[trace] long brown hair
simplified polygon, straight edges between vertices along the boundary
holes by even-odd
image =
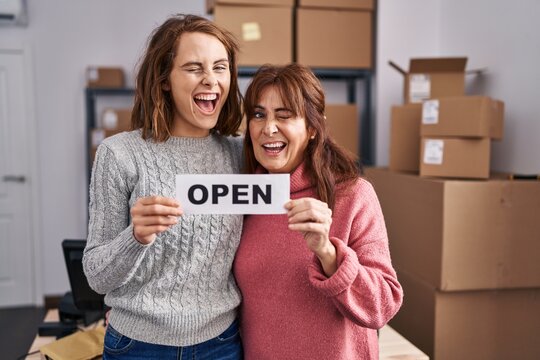
[[[308,142],[304,158],[307,173],[316,191],[319,198],[333,208],[335,201],[334,189],[337,184],[358,178],[360,174],[360,167],[352,156],[332,139],[327,129],[325,118],[325,96],[321,83],[309,68],[298,64],[291,64],[284,66],[263,65],[256,73],[247,89],[244,100],[244,109],[246,116],[248,129],[244,140],[245,171],[252,174],[259,165],[255,157],[252,140],[249,131],[249,122],[253,117],[261,95],[267,87],[273,86],[279,93],[284,105],[293,112],[295,116],[300,116],[305,119],[308,128],[315,137]]]
[[[224,46],[228,55],[231,80],[229,94],[218,118],[217,124],[213,130],[223,135],[236,135],[242,119],[241,96],[238,85],[237,74],[237,59],[238,45],[232,34],[218,26],[209,20],[195,15],[187,15],[177,14],[169,18],[150,35],[146,51],[141,59],[136,81],[135,99],[131,119],[133,129],[142,129],[142,135],[144,139],[152,138],[159,142],[165,141],[171,136],[174,114],[174,103],[170,92],[163,89],[169,78],[181,34],[189,32],[200,32],[216,37]]]

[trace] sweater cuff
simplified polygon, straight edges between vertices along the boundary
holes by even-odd
[[[138,241],[137,240],[134,235],[133,223],[130,223],[126,229],[125,229],[119,234],[119,238],[121,238],[121,247],[125,252],[129,252],[131,256],[136,255],[142,252],[146,251],[146,249],[154,243],[148,244],[143,244]]]
[[[358,274],[360,265],[358,259],[357,254],[340,239],[331,237],[330,240],[336,248],[337,264],[338,267],[336,272],[332,276],[328,278],[324,273],[320,262],[316,256],[313,256],[312,264],[308,268],[309,279],[312,285],[328,297],[336,296],[351,287]]]

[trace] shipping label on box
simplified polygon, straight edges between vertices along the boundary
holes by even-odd
[[[422,107],[422,124],[436,124],[438,123],[439,113],[439,100],[427,100],[423,102]]]
[[[438,139],[426,139],[424,143],[423,159],[423,163],[433,165],[443,165],[444,149],[444,140]]]
[[[259,23],[255,22],[247,22],[242,24],[242,40],[245,41],[260,41],[262,37],[261,35],[261,31]]]
[[[409,77],[409,102],[414,103],[420,103],[424,100],[430,98],[431,90],[431,84],[430,75],[426,74],[411,74]]]

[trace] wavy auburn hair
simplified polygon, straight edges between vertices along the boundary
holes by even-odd
[[[228,55],[230,75],[231,79],[229,94],[218,118],[217,124],[213,130],[223,135],[236,135],[242,119],[241,98],[237,78],[237,59],[238,45],[233,35],[229,32],[219,27],[211,21],[200,16],[177,14],[169,18],[150,35],[146,50],[141,60],[136,78],[136,84],[134,104],[131,119],[132,129],[141,129],[143,139],[151,138],[159,142],[166,141],[171,135],[175,108],[171,92],[163,90],[163,85],[167,83],[171,72],[181,34],[199,32],[216,37],[224,46]]]
[[[249,122],[253,118],[263,92],[267,87],[274,87],[279,94],[284,106],[296,115],[305,118],[307,127],[315,137],[309,140],[304,156],[306,170],[312,184],[315,188],[319,199],[326,202],[332,209],[335,203],[335,188],[337,184],[358,178],[360,174],[360,167],[350,153],[335,142],[327,130],[325,114],[325,96],[321,83],[309,68],[298,64],[291,64],[284,66],[263,65],[255,74],[246,92],[244,99],[244,111],[246,115],[248,129],[244,141],[245,171],[252,174],[260,164],[255,158],[252,140],[249,131]]]

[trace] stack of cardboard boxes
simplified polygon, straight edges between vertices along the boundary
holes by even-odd
[[[93,162],[95,155],[98,146],[104,138],[108,137],[120,132],[129,130],[131,121],[131,109],[106,109],[104,110],[97,128],[91,129],[90,140],[90,161]],[[86,82],[88,88],[109,89],[119,89],[125,87],[125,81],[124,70],[120,67],[88,66],[86,70]]]
[[[458,96],[453,92],[447,96],[441,89],[454,87],[461,92],[464,87],[464,64],[459,67],[459,77],[451,75],[443,64],[429,64],[431,73],[421,74],[416,72],[418,64],[411,64],[411,72],[406,74],[405,96],[407,104],[392,108],[391,155],[392,169],[372,168],[366,170],[366,175],[374,186],[380,200],[388,230],[392,259],[405,293],[403,307],[389,324],[434,359],[536,359],[540,353],[540,345],[536,335],[540,330],[540,224],[540,181],[512,180],[502,174],[489,177],[489,141],[502,138],[502,103],[484,96]],[[442,157],[442,164],[424,163],[430,150],[435,159]],[[414,98],[425,98],[423,104],[410,103]],[[429,141],[442,141],[442,145],[429,145]],[[435,151],[429,146],[440,147]]]
[[[372,36],[374,0],[338,0],[332,1],[318,0],[207,0],[207,13],[213,13],[215,22],[233,33],[240,43],[239,66],[256,67],[267,63],[281,65],[296,62],[318,69],[371,69],[373,52]],[[355,155],[359,154],[358,110],[356,106],[332,104],[327,106],[327,120],[330,130],[337,142]]]
[[[238,63],[242,66],[259,66],[266,63],[277,64],[286,64],[292,62],[298,62],[315,68],[355,68],[370,69],[372,65],[372,22],[374,6],[374,0],[298,0],[298,6],[294,0],[207,0],[207,12],[214,15],[215,22],[232,32],[240,43],[241,50]]]
[[[468,178],[485,179],[489,178],[490,160],[490,139],[502,140],[503,129],[504,103],[486,96],[465,96],[465,74],[466,58],[434,58],[430,59],[411,59],[409,73],[392,63],[405,77],[404,97],[405,105],[393,106],[391,114],[390,160],[389,165],[390,170],[420,172],[420,176],[437,176],[449,178]]]

